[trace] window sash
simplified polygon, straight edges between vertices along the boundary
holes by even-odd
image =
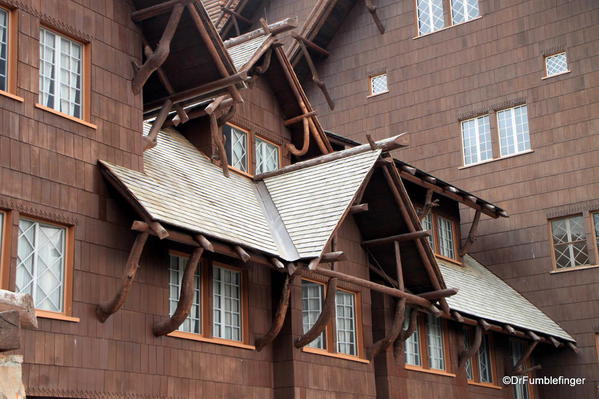
[[[302,280],[302,314],[303,332],[305,333],[309,331],[317,320],[322,311],[324,296],[324,285],[308,281]],[[309,347],[320,349],[325,349],[326,345],[324,330],[317,338],[308,344]]]
[[[492,159],[492,146],[489,115],[485,115],[479,117],[467,120],[461,122],[462,137],[463,143],[463,149],[464,165],[470,165]]]
[[[566,268],[590,264],[590,259],[588,253],[584,223],[584,217],[580,215],[564,218],[557,219],[551,221],[552,240],[554,253],[555,262],[557,268]]]
[[[355,315],[355,294],[339,290],[338,290],[335,297],[336,311],[337,350],[338,353],[356,356],[357,354],[356,332]]]
[[[506,156],[519,153],[530,150],[530,142],[527,109],[527,105],[518,106],[497,112],[497,120],[499,129],[500,147],[500,156]]]
[[[256,174],[259,174],[269,172],[275,170],[279,168],[279,147],[276,145],[262,139],[256,136],[255,141],[256,165]]]
[[[242,341],[242,312],[241,283],[241,272],[214,266],[213,271],[213,336],[236,341]]]
[[[370,89],[371,95],[381,94],[388,92],[388,83],[387,74],[378,74],[380,75],[371,76],[370,81]]]
[[[28,219],[21,219],[19,223],[18,252],[16,272],[16,292],[32,294],[34,305],[37,309],[59,312],[64,312],[64,297],[66,234],[66,228],[61,227]]]
[[[429,367],[430,369],[445,370],[445,349],[442,325],[440,319],[432,315],[427,315],[427,343]]]
[[[81,90],[82,65],[83,57],[83,45],[50,30],[40,27],[40,61],[39,100],[41,104],[77,118],[82,117]]]
[[[451,0],[452,18],[452,24],[456,24],[466,22],[480,16],[480,12],[479,7],[478,0]]]
[[[446,218],[437,215],[437,222],[439,250],[440,255],[448,258],[455,259],[455,250],[454,229],[453,222]]]
[[[248,133],[231,125],[226,124],[223,128],[223,134],[225,138],[225,147],[229,165],[234,168],[247,173],[248,171]]]
[[[417,0],[417,8],[418,18],[419,34],[421,35],[433,32],[441,29],[445,27],[444,10],[443,0]]]
[[[563,73],[568,72],[567,56],[565,51],[560,53],[555,54],[545,57],[546,76],[548,77],[558,75]]]
[[[188,263],[189,258],[185,256],[175,255],[171,254],[169,271],[170,275],[169,288],[169,315],[172,316],[176,310],[180,296],[182,284],[183,275]],[[201,305],[201,280],[199,266],[194,277],[194,294],[190,312],[188,316],[179,327],[178,330],[186,332],[200,334],[201,332],[201,322],[202,318]]]
[[[8,11],[0,7],[0,90],[7,91],[8,87],[8,36],[9,32],[8,28],[9,20],[9,15]]]

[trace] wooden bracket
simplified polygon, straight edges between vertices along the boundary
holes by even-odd
[[[270,258],[271,263],[278,269],[284,269],[285,267],[285,266],[279,259],[272,257],[274,258]],[[293,267],[295,267],[294,265]]]
[[[286,316],[288,308],[291,288],[291,284],[294,278],[294,275],[287,275],[283,286],[280,298],[275,315],[272,325],[268,332],[263,337],[256,339],[255,344],[257,352],[261,351],[264,347],[273,342],[280,332],[283,326]]]
[[[458,368],[461,369],[465,368],[466,362],[479,351],[480,346],[482,342],[482,327],[479,325],[475,327],[474,339],[469,348],[465,348],[464,350],[459,353],[458,360]],[[466,331],[463,332],[466,334]]]
[[[301,348],[316,339],[326,327],[330,320],[335,319],[336,310],[335,309],[335,301],[337,285],[337,278],[330,278],[327,284],[327,291],[324,306],[318,318],[309,331],[305,333],[295,341],[295,348]]]
[[[296,39],[305,58],[312,75],[312,80],[319,88],[323,94],[331,110],[334,110],[335,104],[330,95],[324,83],[319,77],[317,70],[310,54],[306,46],[305,41],[301,39],[296,35],[294,38]]]
[[[385,29],[377,13],[376,12],[377,8],[374,4],[373,0],[365,0],[365,3],[366,7],[371,15],[381,35],[385,33]]]
[[[202,255],[204,251],[204,247],[196,247],[193,252],[191,258],[186,267],[182,279],[180,293],[176,309],[172,316],[168,319],[154,325],[153,330],[153,334],[156,336],[162,336],[170,333],[176,330],[185,320],[188,316],[192,307],[195,288],[195,277],[197,268]]]
[[[455,311],[452,311],[451,313],[455,320],[459,322],[460,323],[464,323],[465,320],[464,319],[459,312]]]
[[[264,56],[264,59],[261,65],[257,66],[256,66],[255,70],[254,70],[256,74],[261,75],[265,73],[270,67],[271,63],[273,51],[271,47]]]
[[[304,120],[305,119],[309,117],[317,115],[317,111],[311,111],[298,116],[293,117],[284,121],[284,126],[289,126]]]
[[[219,159],[224,176],[229,177],[229,172],[228,161],[226,152],[223,140],[224,140],[222,135],[218,126],[218,121],[215,114],[213,112],[210,116],[210,126],[212,138],[216,144],[219,156]]]
[[[363,204],[358,204],[351,206],[350,210],[350,214],[354,214],[361,213],[369,211],[369,207],[367,203],[361,203]]]
[[[243,248],[238,245],[235,245],[233,248],[238,257],[242,260],[243,263],[247,263],[251,258],[251,257]]]
[[[330,52],[320,46],[309,40],[297,34],[292,33],[292,37],[299,42],[301,42],[308,47],[326,57],[330,56]]]
[[[157,137],[172,108],[173,102],[168,98],[163,105],[158,115],[154,121],[150,130],[147,136],[143,137],[144,141],[144,151],[149,149],[155,147],[157,143]]]
[[[195,236],[195,239],[201,247],[210,252],[214,252],[214,247],[212,243],[204,236],[200,234]]]
[[[376,342],[369,348],[367,356],[370,360],[374,359],[378,354],[383,352],[392,344],[396,341],[400,334],[402,330],[405,316],[405,311],[407,299],[403,298],[397,301],[393,322],[391,328],[386,336]]]
[[[184,10],[184,5],[179,2],[173,6],[170,16],[165,29],[156,49],[137,72],[132,81],[131,87],[134,94],[136,95],[140,93],[145,83],[152,73],[164,63],[170,53],[170,45]]]
[[[522,355],[511,371],[510,375],[520,375],[525,371],[524,366],[534,350],[540,341],[540,337],[533,333],[529,331],[529,334],[533,340],[528,344],[526,351]]]
[[[308,151],[310,143],[310,124],[308,118],[302,118],[303,128],[303,141],[302,148],[298,149],[293,143],[287,143],[286,147],[294,156],[299,157],[305,155]]]
[[[431,189],[427,189],[425,203],[423,207],[424,208],[419,209],[417,213],[420,220],[422,221],[430,212],[433,207],[437,207],[439,204],[439,200],[437,199],[432,200],[433,190]]]
[[[394,345],[394,356],[397,362],[398,361],[403,358],[403,345],[406,340],[413,334],[417,327],[417,320],[418,314],[413,308],[410,314],[410,318],[409,323],[407,329],[401,331],[399,337],[395,340]]]
[[[475,215],[466,240],[459,250],[459,255],[464,256],[467,252],[472,244],[475,242],[476,238],[477,229],[478,227],[481,214],[481,210],[476,210]]]

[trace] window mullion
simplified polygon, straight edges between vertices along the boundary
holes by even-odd
[[[476,162],[480,162],[481,160],[481,152],[480,143],[478,118],[474,120],[475,133],[476,153]]]
[[[62,42],[57,34],[53,36],[55,41],[54,45],[55,51],[55,72],[56,70],[55,79],[55,85],[54,89],[55,91],[54,95],[56,103],[55,102],[56,109],[62,112],[62,100],[61,96],[62,74],[62,64],[61,60],[62,50]]]
[[[516,122],[515,107],[514,107],[510,109],[511,118],[512,130],[512,138],[514,145],[514,153],[516,153],[520,152],[518,147],[517,130]]]
[[[36,285],[37,287],[38,267],[38,241],[39,233],[38,229],[40,223],[34,222],[33,230],[34,232],[32,253],[31,258],[32,256],[32,268],[33,266],[32,274],[31,289],[34,306],[35,308],[37,304],[37,292]]]

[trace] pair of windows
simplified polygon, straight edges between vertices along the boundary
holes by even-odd
[[[405,342],[405,359],[406,365],[413,366],[420,368],[447,371],[449,370],[449,357],[447,353],[448,346],[446,340],[447,338],[444,331],[444,324],[442,320],[431,315],[418,315],[418,325],[414,332]],[[406,317],[404,321],[404,330],[407,329],[409,321],[409,312],[406,312]]]
[[[436,254],[450,259],[457,260],[459,257],[457,249],[458,243],[458,237],[457,224],[452,220],[442,216],[432,213],[428,213],[427,216],[422,219],[421,223],[424,230],[431,230],[432,235],[428,237],[429,242],[433,250]]]
[[[357,315],[357,294],[343,290],[337,290],[335,294],[336,317],[335,324],[336,337],[333,345],[336,350],[332,350],[329,346],[332,342],[326,342],[331,333],[329,328],[307,346],[317,349],[353,356],[360,356],[357,329],[357,323],[360,319]],[[302,280],[302,312],[303,330],[305,334],[314,324],[317,320],[321,312],[324,301],[325,284]]]
[[[500,157],[506,157],[531,150],[527,108],[526,104],[498,111],[496,114],[499,143],[499,153]],[[479,163],[493,159],[493,149],[491,129],[491,118],[489,114],[470,119],[461,122],[461,128],[462,132],[464,165],[470,165]]]
[[[225,141],[225,149],[227,156],[227,161],[231,167],[245,173],[251,173],[251,169],[252,161],[255,160],[254,174],[259,174],[269,172],[280,168],[280,150],[278,146],[264,139],[254,135],[252,144],[250,132],[227,123],[223,128],[223,134]],[[252,152],[253,147],[253,158],[249,156]]]
[[[202,268],[198,264],[198,270],[194,278],[194,296],[190,313],[184,322],[179,326],[179,331],[240,342],[244,342],[243,308],[244,302],[243,289],[244,279],[241,271],[215,265],[210,268]],[[182,279],[189,257],[181,255],[170,254],[169,308],[170,316],[175,312],[178,302],[182,283]],[[206,313],[210,311],[211,319]],[[211,271],[211,278],[207,277]],[[203,304],[210,305],[203,308]]]
[[[478,0],[417,0],[417,11],[419,35],[422,35],[434,32],[444,28],[449,25],[454,25],[471,20],[480,16]]]
[[[564,269],[589,265],[592,264],[590,252],[594,250],[596,259],[599,259],[599,212],[594,212],[589,215],[591,219],[591,225],[590,240],[587,240],[585,216],[581,215],[576,215],[550,220],[551,239],[555,269]]]

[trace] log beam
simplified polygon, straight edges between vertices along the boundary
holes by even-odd
[[[383,352],[397,340],[402,330],[404,321],[406,304],[407,300],[403,298],[397,301],[393,322],[391,328],[386,336],[377,341],[369,348],[367,356],[370,360],[374,359],[378,354]]]
[[[246,23],[247,24],[252,25],[253,23],[252,21],[239,13],[233,10],[228,8],[225,6],[221,6],[221,8],[222,12],[228,14],[234,18],[234,19],[242,21]],[[239,35],[240,34],[236,35],[239,36]]]
[[[438,300],[442,298],[446,298],[446,297],[455,295],[459,292],[458,288],[447,288],[449,289],[444,289],[417,294],[421,297],[431,301]]]
[[[350,210],[350,214],[354,214],[361,213],[369,211],[369,207],[367,203],[361,203],[363,204],[358,204],[351,206]]]
[[[229,177],[229,168],[227,156],[224,143],[224,138],[220,131],[217,118],[215,114],[211,112],[210,117],[210,129],[213,141],[216,143],[220,163],[223,173],[224,177]]]
[[[186,267],[182,279],[180,293],[176,309],[172,316],[168,319],[156,324],[153,329],[153,334],[158,337],[168,334],[176,330],[185,320],[188,316],[191,310],[195,289],[195,277],[198,265],[205,248],[201,247],[197,247],[193,252],[191,258]]]
[[[532,353],[537,346],[541,340],[532,340],[528,345],[525,351],[515,365],[511,371],[510,375],[521,375],[524,371],[524,367],[526,363],[532,354]]]
[[[182,0],[170,0],[146,8],[134,11],[131,14],[131,18],[133,22],[137,23],[150,18],[161,15],[167,12],[172,9],[176,5],[182,3]]]
[[[21,328],[19,311],[14,310],[0,312],[0,352],[3,352],[20,349],[20,330]]]
[[[326,296],[322,311],[316,321],[309,330],[309,331],[305,333],[295,341],[295,348],[301,348],[308,344],[318,337],[326,327],[330,320],[335,319],[336,310],[335,307],[335,301],[337,285],[337,278],[332,278],[328,279]]]
[[[233,248],[239,258],[240,259],[241,259],[243,263],[247,263],[251,258],[251,257],[241,246],[237,245],[236,244]]]
[[[476,238],[477,230],[479,223],[481,214],[481,210],[476,210],[475,215],[466,240],[459,250],[459,256],[464,256],[467,252],[472,244],[475,242]]]
[[[437,199],[433,200],[432,198],[433,194],[433,190],[431,189],[427,189],[424,207],[418,210],[418,216],[421,221],[429,214],[432,208],[438,206],[439,204],[439,200]]]
[[[326,57],[330,56],[330,52],[320,46],[309,40],[297,34],[293,34],[291,35],[295,40],[300,41],[305,45],[311,49],[317,52]]]
[[[211,252],[215,252],[214,247],[212,243],[204,236],[200,234],[199,234],[195,236],[195,239],[204,250]]]
[[[303,54],[309,69],[311,71],[312,77],[313,82],[317,85],[323,94],[331,110],[334,110],[335,104],[331,97],[325,84],[320,78],[314,63],[304,41],[297,39],[296,40],[298,43]]]
[[[368,240],[362,242],[362,246],[372,246],[386,244],[393,242],[402,242],[407,241],[414,240],[427,237],[431,235],[431,230],[423,230],[421,231],[415,231],[392,236]]]
[[[320,263],[329,263],[334,262],[341,261],[346,259],[346,254],[342,251],[335,251],[333,252],[325,253],[321,255],[320,259]]]
[[[303,120],[309,117],[314,116],[318,114],[317,111],[310,111],[312,112],[304,113],[304,114],[293,117],[284,121],[284,126],[289,126],[302,121]]]
[[[12,311],[16,311],[19,313],[20,325],[24,328],[37,329],[38,325],[33,300],[31,295],[22,293],[16,293],[11,291],[0,289],[0,312]]]
[[[470,359],[479,351],[482,340],[482,326],[476,326],[475,329],[474,338],[469,348],[465,348],[464,350],[459,353],[458,360],[458,368],[461,369],[465,368],[466,363]]]
[[[163,105],[158,115],[154,121],[150,130],[150,131],[146,137],[144,137],[144,151],[149,149],[155,147],[157,143],[157,137],[165,122],[172,108],[173,102],[168,98]]]
[[[288,308],[291,289],[291,283],[294,279],[294,275],[287,275],[282,289],[280,298],[272,325],[268,332],[263,336],[255,340],[255,344],[256,350],[259,352],[266,346],[273,342],[280,332],[283,326],[286,316]]]

